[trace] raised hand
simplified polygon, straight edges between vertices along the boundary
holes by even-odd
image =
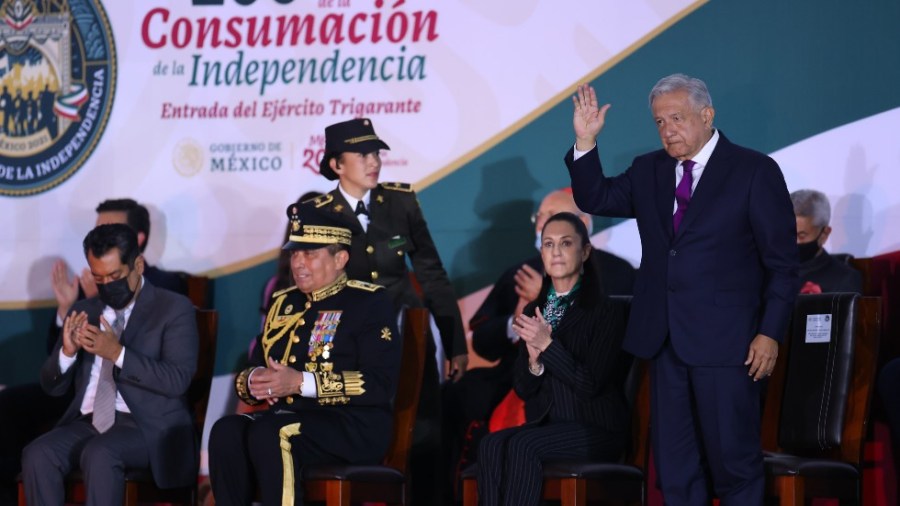
[[[87,324],[87,314],[82,311],[66,316],[63,325],[63,337],[62,350],[65,355],[72,358],[82,347],[79,336],[81,332]]]
[[[577,88],[577,92],[572,98],[574,106],[573,125],[576,138],[576,148],[580,151],[587,151],[593,148],[596,143],[596,137],[604,126],[606,113],[609,108],[610,103],[599,107],[595,91],[592,87],[586,84],[582,84]]]
[[[516,294],[527,303],[536,299],[540,291],[542,283],[542,275],[536,270],[527,264],[523,264],[516,272],[514,276],[514,280],[516,284],[515,289]],[[521,309],[515,313],[517,314],[521,313]]]
[[[79,281],[78,277],[68,278],[68,265],[61,259],[55,262],[51,272],[51,284],[57,302],[58,308],[57,314],[61,319],[65,317],[71,307],[77,299]]]

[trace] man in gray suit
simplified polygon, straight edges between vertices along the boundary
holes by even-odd
[[[198,461],[195,434],[185,395],[196,367],[198,351],[198,336],[194,310],[188,298],[150,285],[144,277],[145,262],[139,250],[135,232],[125,224],[100,225],[89,233],[82,244],[99,296],[76,302],[65,318],[59,340],[41,370],[41,385],[50,395],[62,395],[74,381],[76,396],[57,426],[24,449],[22,462],[27,501],[34,506],[64,504],[64,477],[72,470],[80,467],[84,474],[88,505],[122,504],[125,468],[150,468],[158,487],[186,486],[196,479]]]

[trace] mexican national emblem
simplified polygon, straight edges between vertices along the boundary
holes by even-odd
[[[0,195],[29,195],[45,191],[63,182],[83,165],[94,150],[107,124],[115,91],[116,73],[116,55],[109,21],[99,0],[0,0],[0,130]]]

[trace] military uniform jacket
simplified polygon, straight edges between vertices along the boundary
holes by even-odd
[[[357,224],[352,241],[350,260],[346,268],[348,277],[384,285],[396,308],[406,307],[421,307],[423,302],[416,293],[409,276],[406,259],[407,254],[411,260],[416,278],[424,295],[424,305],[431,311],[441,335],[445,356],[451,357],[467,353],[463,327],[456,296],[441,261],[414,192],[407,183],[381,183],[370,192],[368,230],[363,232],[352,209],[337,188],[314,201],[316,207],[328,209]]]
[[[274,293],[263,333],[259,337],[251,359],[251,366],[236,377],[236,392],[241,399],[251,405],[262,402],[249,395],[247,380],[253,369],[265,366],[269,357],[298,370],[312,373],[315,380],[316,398],[310,398],[294,395],[281,399],[269,409],[308,413],[317,412],[333,421],[334,433],[326,436],[334,454],[357,455],[364,449],[380,456],[386,451],[392,428],[392,403],[398,380],[402,347],[401,337],[396,329],[396,312],[384,289],[373,284],[349,280],[342,274],[333,284],[307,295],[294,287]]]

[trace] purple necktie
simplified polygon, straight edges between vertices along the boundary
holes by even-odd
[[[673,228],[676,234],[686,211],[691,198],[691,189],[693,181],[692,173],[695,163],[693,160],[686,160],[682,162],[683,171],[683,176],[675,191],[675,197],[677,204],[677,208],[673,216]]]

